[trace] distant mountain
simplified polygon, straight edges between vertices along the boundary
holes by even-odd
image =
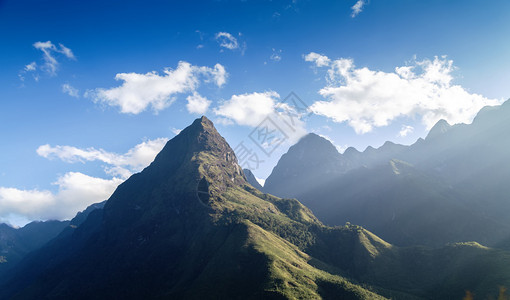
[[[47,221],[43,222],[32,222],[21,228],[14,228],[5,224],[0,224],[0,278],[2,273],[9,269],[22,259],[28,253],[40,247],[58,235],[69,223],[68,221]]]
[[[461,299],[468,289],[478,295],[495,297],[499,286],[510,286],[510,252],[486,248],[476,243],[453,244],[435,249],[420,247],[401,248],[391,245],[367,230],[355,225],[330,228],[321,224],[308,209],[296,200],[279,198],[260,192],[247,182],[233,151],[207,118],[201,117],[167,143],[151,165],[119,186],[102,209],[93,210],[82,224],[68,234],[61,235],[27,257],[7,276],[0,279],[0,299],[289,299]]]
[[[34,221],[20,228],[14,228],[5,224],[0,224],[0,277],[2,277],[2,273],[6,272],[13,267],[31,252],[40,248],[53,239],[69,235],[80,225],[81,225],[92,211],[103,208],[106,201],[102,201],[104,202],[92,204],[83,211],[78,213],[71,221],[58,221],[54,220],[46,221]]]
[[[316,187],[322,186],[324,182],[358,168],[374,166],[388,161],[407,149],[405,146],[387,142],[377,150],[369,146],[364,152],[360,152],[350,146],[343,155],[339,153],[334,145],[328,140],[314,133],[310,133],[305,136],[296,144],[290,147],[287,153],[282,156],[266,181],[264,188],[266,192],[283,197],[295,197]]]
[[[310,133],[302,138],[298,143],[290,148],[287,153],[282,156],[271,174],[266,180],[264,187],[264,191],[283,197],[292,197],[316,186],[321,185],[323,181],[343,173],[347,170],[354,168],[358,164],[353,160],[347,159],[340,155],[335,147],[328,140],[313,133]]]
[[[243,169],[244,174],[246,178],[247,182],[257,189],[260,190],[264,189],[263,188],[262,186],[257,180],[253,173],[248,169]]]
[[[370,146],[362,153],[351,147],[342,154],[332,151],[322,157],[320,164],[314,164],[319,158],[313,153],[335,148],[326,139],[311,145],[306,139],[321,139],[311,134],[293,146],[280,160],[266,181],[264,191],[283,197],[294,197],[310,208],[319,219],[330,225],[341,225],[348,221],[365,226],[388,241],[402,245],[426,244],[436,246],[451,242],[475,240],[488,245],[496,245],[510,235],[510,184],[510,151],[510,100],[500,106],[483,108],[471,124],[450,125],[444,120],[439,121],[430,131],[426,139],[421,139],[411,146],[398,145],[388,142],[376,150]],[[336,166],[331,169],[324,169],[326,165]],[[338,167],[338,161],[348,161]],[[300,170],[306,164],[307,173]]]

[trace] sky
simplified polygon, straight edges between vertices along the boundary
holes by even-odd
[[[469,123],[483,106],[500,104],[509,98],[510,60],[510,1],[434,0],[238,1],[105,1],[0,0],[0,222],[21,226],[32,220],[68,219],[88,205],[107,199],[120,183],[149,164],[165,143],[199,116],[206,115],[235,151],[242,166],[250,169],[262,181],[268,176],[282,154],[303,135],[313,132],[330,140],[340,152],[351,146],[363,151],[367,146],[379,147],[386,141],[409,145],[424,137],[436,121],[444,119],[451,123]]]

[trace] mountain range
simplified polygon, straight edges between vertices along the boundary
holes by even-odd
[[[450,125],[444,120],[439,121],[430,131],[427,137],[410,146],[399,145],[389,142],[377,149],[369,147],[362,153],[351,147],[342,154],[326,139],[312,133],[303,138],[283,155],[264,185],[263,191],[277,196],[295,198],[311,209],[319,219],[329,225],[342,225],[348,222],[361,225],[390,242],[402,246],[417,245],[440,246],[450,242],[476,241],[489,246],[499,246],[509,240],[510,232],[510,160],[510,100],[500,106],[483,108],[471,124]]]
[[[234,152],[208,119],[202,116],[169,141],[149,166],[120,185],[108,200],[77,215],[57,237],[27,255],[0,279],[0,299],[321,299],[460,299],[473,294],[481,298],[503,296],[502,286],[510,286],[510,253],[503,249],[489,248],[476,242],[449,243],[440,247],[412,246],[397,246],[387,242],[363,227],[349,223],[342,226],[326,226],[305,206],[295,199],[281,198],[262,192],[251,184],[238,163]],[[414,173],[414,168],[401,161],[391,160],[389,165],[394,174]],[[337,167],[353,172],[360,169],[339,159],[337,165],[324,167],[332,178],[336,178]],[[321,159],[333,152],[329,145],[315,136],[309,136],[302,140],[325,144]],[[294,150],[304,143],[300,142],[282,158],[307,157],[306,149],[294,155]],[[312,161],[307,167],[321,166]],[[361,172],[373,169],[363,166]],[[290,168],[284,174],[293,174]],[[387,171],[384,163],[381,172]]]

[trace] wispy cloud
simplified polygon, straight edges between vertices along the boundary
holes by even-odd
[[[215,34],[215,39],[218,43],[221,48],[223,48],[234,51],[239,50],[243,56],[246,49],[247,47],[245,42],[241,42],[235,37],[231,34],[227,32],[219,32]],[[241,33],[239,33],[239,37],[242,37]]]
[[[24,70],[27,72],[35,71],[37,67],[37,66],[36,62],[32,62],[32,63],[25,65]]]
[[[159,139],[145,141],[137,145],[124,154],[119,154],[106,151],[102,149],[89,148],[83,149],[70,146],[51,146],[47,144],[39,147],[36,151],[38,155],[49,159],[53,159],[57,158],[65,162],[71,163],[93,161],[100,161],[106,164],[105,169],[107,174],[118,176],[125,179],[135,172],[138,172],[151,163],[164,146],[169,139],[163,138],[157,138]]]
[[[279,62],[282,58],[282,50],[280,49],[278,50],[274,48],[272,50],[272,55],[271,53],[270,59],[276,62]]]
[[[34,61],[24,66],[24,68],[20,71],[18,75],[21,81],[25,81],[25,75],[31,73],[35,81],[38,81],[40,77],[40,73],[37,71],[41,71],[51,76],[56,76],[58,70],[59,64],[58,57],[62,56],[72,60],[77,60],[70,48],[68,48],[62,44],[58,44],[58,47],[50,41],[43,42],[39,41],[33,44],[33,48],[40,50],[42,53],[42,64],[38,64]]]
[[[62,92],[72,97],[78,98],[79,97],[79,93],[78,89],[75,88],[69,84],[68,85],[67,83],[62,85]]]
[[[358,14],[362,12],[364,7],[367,3],[366,0],[358,0],[351,8],[352,11],[351,16],[353,18],[355,18]]]
[[[40,41],[33,44],[34,48],[35,48],[43,52],[43,59],[45,63],[41,68],[52,76],[55,76],[59,63],[56,58],[55,54],[61,54],[70,59],[76,59],[72,51],[68,48],[61,44],[57,48],[51,41],[41,42]]]
[[[221,47],[231,50],[234,50],[239,48],[239,44],[236,38],[231,34],[227,32],[220,32],[216,33],[215,38]]]

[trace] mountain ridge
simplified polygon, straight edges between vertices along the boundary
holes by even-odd
[[[510,218],[502,213],[508,206],[505,199],[510,191],[504,180],[510,180],[510,158],[505,150],[510,146],[510,118],[510,100],[501,106],[483,108],[471,124],[450,125],[442,119],[431,129],[426,139],[420,139],[410,147],[387,142],[377,149],[368,147],[363,153],[349,147],[343,154],[335,154],[333,159],[326,159],[323,164],[347,157],[352,162],[349,169],[337,168],[337,174],[316,169],[301,172],[297,171],[285,175],[278,168],[288,169],[302,165],[302,161],[315,160],[313,156],[300,158],[290,153],[295,149],[304,145],[295,145],[284,155],[266,181],[264,191],[282,197],[295,197],[312,210],[319,219],[330,225],[341,225],[348,221],[362,225],[389,241],[401,245],[412,245],[417,242],[433,246],[439,246],[449,242],[475,241],[494,246],[510,234]],[[398,216],[408,210],[410,201],[423,209],[414,209],[414,213],[408,212],[410,219],[421,220],[424,214],[448,230],[435,226],[428,233],[424,225],[430,221],[409,223],[409,232],[396,236],[400,229]],[[410,164],[412,177],[407,183],[390,169],[382,170],[396,160]],[[395,213],[377,215],[378,211],[385,212],[389,207],[394,207]],[[294,158],[293,160],[282,160],[284,156]],[[366,214],[373,209],[374,215]],[[398,228],[390,230],[394,225]]]

